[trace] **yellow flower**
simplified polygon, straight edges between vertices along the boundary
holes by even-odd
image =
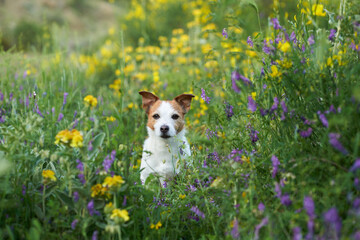
[[[256,92],[252,92],[251,94],[253,99],[256,100]]]
[[[91,95],[87,95],[84,99],[85,103],[92,107],[96,107],[97,103],[97,99]]]
[[[114,122],[116,119],[115,117],[111,116],[110,117],[106,117],[106,121]]]
[[[59,144],[60,140],[63,143],[68,143],[70,139],[71,141],[72,136],[70,131],[66,129],[67,130],[63,130],[58,133],[55,137],[56,139],[55,144]]]
[[[121,73],[122,72],[118,69],[116,69],[115,74],[117,76],[119,76]]]
[[[50,179],[51,181],[55,181],[58,179],[56,179],[54,171],[50,170],[43,170],[42,175],[44,179],[44,181],[46,181]]]
[[[256,57],[257,55],[258,54],[254,51],[250,50],[246,50],[245,52],[247,56],[248,55],[250,57]]]
[[[104,196],[107,192],[108,190],[105,186],[104,188],[101,184],[97,184],[91,187],[91,197],[93,197]]]
[[[279,42],[278,47],[279,50],[285,53],[291,51],[291,47],[290,43],[286,41],[285,43]]]
[[[184,194],[180,194],[179,197],[181,199],[183,199],[187,196]]]
[[[103,183],[103,186],[108,187],[114,187],[112,186],[116,187],[121,186],[121,184],[125,183],[125,182],[121,176],[115,175],[113,177],[107,176],[109,177],[106,177]]]
[[[162,225],[160,221],[156,224],[157,225],[151,224],[150,228],[153,229],[155,228],[157,231]]]
[[[124,220],[125,222],[129,220],[129,215],[127,210],[115,209],[112,212],[112,213],[110,217],[112,219],[119,218]]]
[[[270,76],[274,78],[276,77],[280,77],[282,75],[280,71],[279,73],[277,66],[276,65],[272,65],[271,67],[271,71]]]
[[[72,136],[72,140],[70,146],[74,148],[75,147],[82,147],[83,145],[83,137],[79,131],[75,129],[74,128],[71,132]]]
[[[312,11],[313,15],[318,16],[326,16],[326,12],[324,10],[324,6],[321,4],[313,4],[312,9]]]

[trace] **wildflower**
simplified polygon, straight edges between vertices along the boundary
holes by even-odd
[[[262,212],[265,210],[265,206],[261,201],[258,205],[258,210]]]
[[[73,194],[74,200],[74,202],[78,202],[79,200],[79,194],[76,190]]]
[[[162,225],[160,221],[155,225],[153,224],[150,225],[151,230],[152,229],[156,228],[154,229],[158,230],[161,226],[162,228]]]
[[[222,33],[223,36],[226,40],[228,38],[228,34],[226,28],[223,28]]]
[[[227,103],[225,107],[225,112],[227,116],[228,120],[230,120],[230,118],[234,115],[233,110],[233,106],[228,103]]]
[[[268,217],[265,217],[265,219],[264,217],[258,225],[256,225],[254,234],[255,234],[254,238],[255,240],[259,239],[259,233],[260,229],[268,224]]]
[[[253,129],[252,128],[249,135],[251,140],[251,141],[253,144],[257,142],[259,140],[258,136],[259,132]]]
[[[92,239],[90,240],[97,240],[98,238],[98,231],[97,230],[93,232]]]
[[[312,133],[312,129],[310,126],[308,129],[304,131],[300,131],[300,136],[304,138],[305,138],[309,137]]]
[[[285,53],[289,52],[290,50],[291,52],[291,44],[290,46],[289,42],[286,41],[285,43],[279,42],[278,47],[279,50]]]
[[[106,117],[106,121],[114,122],[116,120],[115,117],[111,116],[110,117]]]
[[[278,69],[276,65],[271,65],[271,71],[270,76],[274,78],[279,77],[283,74],[282,73],[278,71]]]
[[[330,209],[324,214],[324,219],[325,221],[328,225],[329,229],[331,232],[335,230],[335,235],[336,233],[337,238],[340,238],[342,225],[341,219],[338,214],[337,209],[334,207]]]
[[[201,90],[201,97],[208,105],[210,101],[210,97],[206,96],[205,91],[202,87]]]
[[[233,90],[237,93],[240,93],[241,91],[241,89],[236,85],[236,81],[240,79],[240,74],[235,70],[234,70],[231,75],[232,85]]]
[[[92,199],[87,205],[88,213],[89,211],[90,216],[93,216],[94,214],[99,215],[100,213],[94,209],[94,200]]]
[[[256,103],[253,99],[252,96],[248,96],[248,108],[251,112],[255,112],[257,108],[257,104]]]
[[[319,118],[323,125],[327,128],[329,127],[328,122],[328,121],[325,115],[319,111],[317,113],[319,117]]]
[[[190,210],[195,213],[195,214],[203,219],[205,219],[205,214],[201,211],[195,206],[193,206]]]
[[[290,39],[295,45],[297,42],[296,36],[295,32],[292,32],[290,36]]]
[[[359,158],[354,162],[353,166],[349,169],[349,171],[354,172],[358,169],[360,169],[360,158]]]
[[[103,196],[107,193],[108,189],[107,187],[103,187],[102,184],[97,184],[91,187],[91,197],[96,197]]]
[[[71,227],[74,231],[75,230],[76,226],[79,221],[80,220],[76,219],[71,223]]]
[[[104,160],[102,165],[103,165],[105,171],[108,172],[115,159],[116,152],[114,149],[111,154],[106,156],[106,158]]]
[[[54,171],[50,170],[43,170],[42,172],[42,176],[45,182],[49,180],[54,181],[58,180],[56,179]]]
[[[76,161],[77,165],[78,164],[76,168],[81,172],[85,171],[84,170],[84,167],[82,162],[78,159]]]
[[[63,118],[64,117],[63,113],[59,113],[58,117],[57,122],[60,122]]]
[[[311,45],[315,44],[315,42],[314,35],[312,35],[307,39],[309,40],[307,40],[309,45],[311,46]]]
[[[336,29],[330,29],[330,33],[328,37],[328,38],[330,41],[334,41],[335,39],[335,35],[337,31]]]
[[[271,108],[270,109],[271,112],[275,111],[278,107],[279,102],[277,97],[274,97],[273,102],[274,100],[274,102]]]
[[[179,197],[181,199],[183,199],[187,196],[184,194],[180,194]]]
[[[125,222],[130,220],[129,215],[127,210],[115,209],[112,211],[112,213],[110,217],[111,219],[115,219],[118,218],[124,220]]]
[[[348,153],[348,152],[343,146],[338,139],[340,138],[340,134],[334,133],[329,133],[329,142],[335,149],[339,151],[345,155],[349,154]]]
[[[278,170],[278,165],[279,167],[280,163],[278,159],[274,154],[271,159],[273,168],[272,174],[272,178],[275,178],[276,175]]]
[[[279,22],[277,18],[272,18],[271,21],[274,29],[277,30],[282,29],[281,24],[280,26]]]
[[[247,44],[251,47],[253,47],[253,41],[252,41],[250,36],[248,36],[247,40]]]
[[[288,206],[290,206],[292,203],[291,198],[290,200],[289,194],[286,193],[284,194],[280,197],[280,201],[283,205]]]
[[[95,107],[97,106],[97,99],[91,95],[87,95],[84,99],[85,102],[88,106]]]
[[[233,224],[233,226],[231,232],[231,236],[235,239],[239,239],[240,236],[239,231],[239,227],[237,219],[235,218],[232,224]]]
[[[74,129],[71,132],[72,136],[72,140],[70,146],[74,148],[77,147],[82,147],[83,145],[83,137],[82,135],[78,130]]]
[[[66,105],[68,93],[66,92],[64,92],[63,97],[63,106],[61,107],[64,107],[65,103]]]
[[[121,176],[115,175],[112,177],[109,176],[105,178],[103,185],[105,187],[117,187],[121,186],[125,182]]]
[[[321,4],[313,4],[312,7],[312,14],[316,16],[322,16],[320,17],[326,16],[326,12],[324,12],[324,6]]]
[[[292,240],[302,240],[301,228],[299,227],[294,227],[293,230],[293,236]]]

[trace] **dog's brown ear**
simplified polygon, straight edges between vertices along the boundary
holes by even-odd
[[[184,112],[184,114],[188,112],[190,110],[190,106],[191,104],[192,98],[196,97],[195,96],[191,94],[182,94],[174,98],[175,101],[179,103],[179,105],[183,108]]]
[[[155,95],[150,92],[144,91],[140,91],[139,93],[142,97],[142,106],[146,113],[149,113],[150,108],[159,98]]]

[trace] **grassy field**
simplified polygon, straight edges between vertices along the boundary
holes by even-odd
[[[190,239],[360,239],[360,46],[360,3],[348,0],[254,1],[217,1],[187,0],[180,3],[174,0],[132,1],[69,1],[62,7],[51,1],[38,1],[48,7],[43,16],[59,20],[49,22],[38,17],[25,20],[17,15],[16,26],[4,25],[0,31],[0,151],[0,239],[7,239]],[[154,175],[144,186],[140,181],[142,145],[146,137],[146,115],[141,106],[140,90],[151,91],[163,99],[170,99],[182,93],[191,93],[196,96],[186,117],[187,137],[191,146],[193,165],[181,170],[177,177],[162,187]],[[18,6],[6,5],[10,9],[23,9]],[[35,32],[25,32],[29,25]],[[92,10],[83,18],[85,9]],[[85,23],[80,29],[76,23]],[[101,17],[109,11],[111,16]]]

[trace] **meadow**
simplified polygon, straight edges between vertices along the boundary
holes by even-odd
[[[11,38],[6,29],[0,29],[0,118],[0,239],[245,239],[360,239],[360,3],[354,0],[242,1],[164,0],[142,1],[133,0],[127,4],[123,14],[90,44],[77,43],[71,48],[62,41],[64,33],[55,23],[30,27],[23,22]],[[154,175],[143,186],[140,181],[142,145],[146,137],[146,113],[141,107],[140,90],[150,91],[164,99],[170,99],[182,93],[191,93],[196,96],[186,117],[187,136],[191,147],[193,165],[182,169],[176,178],[161,186]],[[70,1],[72,7],[87,10],[85,1]],[[118,9],[125,1],[98,1]],[[29,27],[34,32],[24,33]]]

